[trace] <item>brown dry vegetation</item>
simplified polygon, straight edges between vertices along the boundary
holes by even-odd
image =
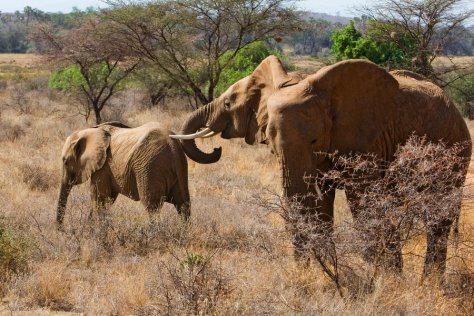
[[[360,292],[342,297],[317,266],[301,268],[293,260],[290,239],[279,216],[257,206],[252,196],[279,191],[278,165],[266,146],[249,146],[240,140],[229,141],[218,139],[204,140],[204,147],[223,146],[223,158],[215,165],[199,165],[189,160],[190,188],[192,207],[190,223],[183,223],[170,205],[165,205],[159,216],[150,219],[141,204],[121,196],[111,208],[105,221],[88,222],[89,194],[86,184],[74,188],[69,199],[65,221],[66,233],[57,232],[55,224],[55,208],[60,178],[60,152],[64,140],[72,131],[86,127],[83,117],[76,114],[78,109],[44,87],[24,89],[24,93],[30,110],[25,113],[10,105],[12,97],[23,82],[10,81],[0,92],[0,220],[8,234],[11,252],[4,255],[9,264],[0,263],[6,270],[0,270],[0,314],[54,314],[83,313],[90,315],[161,315],[165,314],[272,315],[304,314],[323,315],[372,315],[383,314],[406,315],[460,315],[474,313],[474,280],[468,269],[474,269],[473,254],[458,248],[467,264],[462,265],[460,260],[449,260],[449,286],[439,286],[432,282],[420,282],[424,245],[422,239],[413,241],[406,249],[404,273],[398,277],[386,274],[378,277],[372,291],[367,292],[361,287]],[[116,106],[104,114],[107,119],[117,119],[134,126],[153,120],[164,122],[173,130],[177,130],[187,113],[182,110],[144,110],[139,106],[137,92],[131,91],[115,101]],[[473,230],[467,224],[474,224],[473,206],[465,202],[462,213],[460,239],[474,238]],[[338,192],[336,207],[336,223],[350,218],[343,194]],[[469,177],[471,183],[474,170],[471,166]],[[470,128],[474,133],[474,123],[468,122]]]

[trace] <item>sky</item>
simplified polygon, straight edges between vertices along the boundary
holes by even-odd
[[[60,11],[65,13],[70,12],[73,7],[84,9],[89,6],[96,7],[105,7],[106,5],[100,0],[0,0],[0,12],[7,12],[22,11],[27,6],[47,12],[56,12]],[[351,7],[358,5],[365,4],[367,0],[302,0],[297,2],[298,7],[316,12],[326,13],[334,15],[351,16],[350,11]]]
[[[90,6],[95,8],[100,7],[106,7],[103,1],[99,0],[0,0],[0,12],[9,12],[22,11],[27,6],[47,12],[56,12],[60,11],[64,13],[71,12],[73,7],[76,7],[82,10]],[[377,2],[374,0],[299,0],[296,2],[298,7],[304,10],[309,10],[314,12],[327,13],[333,15],[349,16],[349,17],[359,15],[353,11],[353,7],[359,7]],[[474,9],[474,1],[470,0],[464,0],[465,8]]]

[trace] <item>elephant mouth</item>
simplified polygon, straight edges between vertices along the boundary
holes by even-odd
[[[231,129],[232,129],[230,125],[229,125],[224,128],[224,129],[221,133],[221,138],[226,139],[231,139],[232,137],[232,133]]]

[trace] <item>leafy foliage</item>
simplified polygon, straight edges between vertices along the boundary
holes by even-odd
[[[333,43],[332,50],[333,54],[339,59],[344,59],[355,58],[359,55],[353,52],[360,38],[362,38],[362,34],[356,30],[355,25],[352,20],[347,26],[339,30],[337,30],[333,33],[332,38]]]
[[[85,84],[85,80],[80,71],[79,66],[75,65],[71,65],[66,67],[56,70],[51,74],[48,84],[50,88],[66,91],[70,91],[75,89],[80,88],[81,85]]]
[[[81,71],[81,69],[78,65],[74,64],[54,71],[50,77],[49,86],[51,88],[70,92],[80,88],[88,84],[86,78]],[[98,88],[107,80],[112,81],[122,75],[120,69],[114,68],[110,74],[110,71],[105,63],[97,63],[86,69],[88,80],[92,86]]]
[[[471,119],[474,119],[474,74],[471,74],[461,77],[460,77],[447,87],[446,91],[463,115]]]
[[[292,32],[299,24],[299,16],[291,5],[293,0],[268,0],[264,1],[236,0],[186,0],[139,3],[131,1],[106,1],[112,9],[104,12],[104,17],[113,22],[117,30],[116,44],[133,49],[135,54],[152,63],[186,92],[198,103],[205,104],[213,99],[223,71],[240,50],[256,41],[282,37]]]
[[[94,110],[97,125],[102,121],[101,111],[115,93],[123,87],[123,80],[134,71],[140,61],[138,58],[130,58],[130,51],[122,47],[116,47],[110,24],[99,19],[90,18],[82,20],[79,27],[65,33],[60,33],[50,24],[42,24],[37,27],[31,36],[39,46],[43,47],[43,53],[55,61],[62,64],[73,65],[61,70],[53,75],[53,79],[50,85],[65,90],[77,90],[86,100],[86,121],[89,116],[90,110]],[[81,89],[71,89],[77,87]]]
[[[413,42],[405,34],[399,35],[396,31],[389,32],[390,36],[386,36],[388,25],[372,21],[368,21],[367,30],[367,34],[363,35],[360,31],[357,30],[353,20],[347,26],[334,32],[332,38],[333,43],[332,50],[333,54],[338,60],[356,58],[366,58],[378,64],[387,64],[404,68],[410,61],[412,56],[411,52],[413,52],[412,46]],[[396,42],[395,39],[401,39]]]
[[[377,26],[381,26],[387,36],[391,35],[393,31],[403,35],[402,39],[410,41],[412,49],[405,50],[406,43],[400,42],[399,47],[406,53],[412,56],[409,70],[419,73],[434,80],[438,79],[439,73],[434,72],[432,64],[436,57],[442,55],[446,44],[452,35],[459,31],[459,27],[463,24],[467,23],[474,15],[474,10],[464,7],[464,0],[381,0],[376,2],[370,7],[363,8],[360,12],[368,17],[372,21],[376,21]],[[392,37],[396,40],[396,36]]]

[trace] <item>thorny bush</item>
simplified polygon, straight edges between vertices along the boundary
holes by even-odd
[[[316,194],[309,193],[304,196],[295,196],[290,199],[257,197],[258,204],[281,215],[286,221],[289,232],[304,236],[303,247],[308,258],[313,258],[319,265],[327,277],[333,282],[342,297],[347,289],[353,296],[362,289],[369,290],[373,288],[375,279],[383,268],[392,267],[402,263],[400,252],[407,243],[424,234],[427,226],[445,219],[454,220],[454,236],[459,243],[458,228],[459,210],[464,185],[466,157],[461,156],[467,145],[461,143],[449,147],[443,143],[431,143],[422,137],[412,136],[404,145],[399,147],[392,162],[383,161],[373,154],[354,154],[350,155],[324,154],[333,161],[334,169],[305,177],[307,185],[316,186]],[[316,211],[307,209],[301,201],[309,195],[319,200],[327,191],[321,188],[345,190],[348,197],[348,204],[353,216],[352,221],[349,219],[335,225],[320,220]],[[397,270],[401,271],[401,266],[396,266]]]

